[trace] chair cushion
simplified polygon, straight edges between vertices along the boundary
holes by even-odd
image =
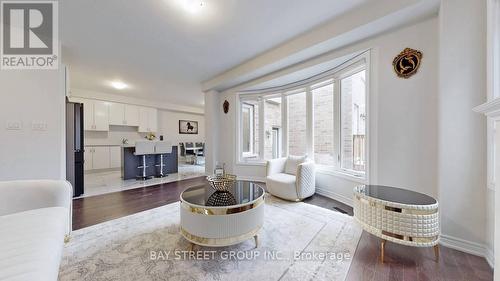
[[[301,156],[297,156],[289,155],[286,161],[285,166],[285,173],[292,175],[296,175],[297,171],[297,167],[300,163],[301,164],[306,161],[307,157],[307,155]]]
[[[266,179],[266,183],[267,191],[273,195],[284,199],[291,200],[295,200],[299,197],[297,196],[296,181],[296,177],[292,175],[284,173],[278,173],[270,175]]]
[[[4,216],[0,216],[0,280],[18,281],[19,280],[36,280],[40,281],[57,280],[64,240],[64,236],[67,230],[68,216],[68,209],[61,207],[36,209]]]

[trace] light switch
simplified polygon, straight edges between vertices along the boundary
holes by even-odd
[[[46,131],[47,129],[47,124],[45,122],[39,121],[33,121],[32,124],[32,130],[35,131]]]
[[[7,121],[6,128],[8,130],[22,130],[22,121]]]

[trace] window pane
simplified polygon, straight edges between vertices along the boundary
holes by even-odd
[[[341,80],[341,167],[345,169],[365,172],[366,167],[365,146],[366,141],[365,136],[366,131],[365,122],[366,118],[365,71],[362,71]]]
[[[287,96],[288,108],[288,155],[306,155],[306,140],[307,142],[306,133],[306,95],[305,91],[300,93]]]
[[[251,112],[251,108],[247,106],[243,106],[242,109],[242,138],[243,142],[242,146],[243,152],[250,152],[251,150],[250,142],[251,134],[251,128],[252,126],[251,121],[251,117],[252,113]]]
[[[317,164],[333,166],[336,162],[334,148],[334,84],[332,82],[312,90],[313,97],[314,101],[313,105],[314,115],[314,157]]]
[[[258,101],[246,101],[242,103],[241,127],[242,129],[242,151],[243,157],[248,158],[258,158],[259,152],[259,113],[259,108]]]
[[[264,140],[264,159],[272,159],[281,157],[281,136],[282,120],[281,97],[266,99],[264,104],[265,108],[264,114],[265,114],[264,120],[265,124],[264,133],[265,131]]]

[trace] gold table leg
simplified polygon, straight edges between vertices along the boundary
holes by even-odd
[[[433,245],[435,257],[437,263],[439,260],[439,246],[437,243],[434,247]]]
[[[258,235],[256,235],[254,236],[255,244],[255,248],[258,248],[259,246],[259,242]]]
[[[380,246],[380,255],[381,263],[384,263],[384,258],[385,248],[386,240],[382,240]]]

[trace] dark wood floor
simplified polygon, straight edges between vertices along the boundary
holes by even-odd
[[[483,258],[440,246],[440,259],[436,263],[432,248],[418,248],[403,246],[388,242],[386,246],[384,265],[379,260],[379,239],[363,231],[347,277],[348,281],[404,280],[411,281],[421,280],[472,281],[493,280],[493,272],[484,258]],[[184,189],[205,183],[205,176],[186,180],[91,197],[75,199],[73,206],[73,230],[78,229],[132,214],[178,201],[180,194]],[[315,195],[303,202],[353,215],[352,208],[335,200],[319,195]]]

